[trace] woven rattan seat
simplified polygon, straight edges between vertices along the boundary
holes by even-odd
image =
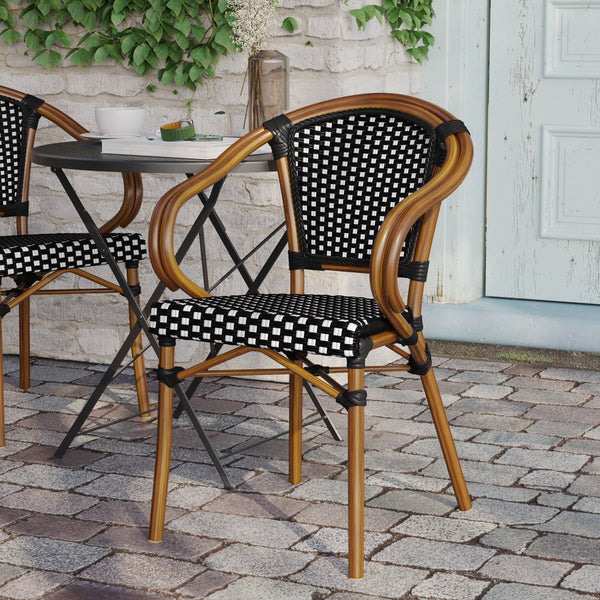
[[[363,577],[364,491],[364,413],[369,409],[364,371],[404,371],[421,377],[460,510],[467,510],[471,505],[434,374],[431,357],[422,330],[421,306],[433,236],[441,202],[461,183],[471,165],[472,147],[465,125],[440,108],[422,100],[391,94],[366,94],[323,102],[274,118],[239,140],[202,172],[165,194],[155,209],[150,226],[150,255],[154,269],[170,290],[184,292],[186,297],[159,301],[152,308],[150,323],[161,347],[159,370],[159,428],[150,531],[150,540],[162,540],[167,496],[172,433],[173,387],[187,378],[232,375],[289,375],[289,481],[294,484],[301,482],[303,385],[306,381],[337,401],[348,411],[348,466],[349,576],[355,578]],[[212,296],[188,275],[176,260],[173,249],[178,214],[187,201],[223,179],[242,159],[269,142],[277,165],[287,226],[291,293]],[[305,279],[315,270],[361,273],[369,279],[372,297],[305,293]],[[190,367],[175,366],[175,346],[179,339],[226,345],[226,350]],[[227,361],[256,352],[273,360],[274,368],[221,368]],[[397,360],[391,364],[371,365],[371,349],[392,349]],[[408,279],[406,298],[399,292],[400,279]],[[325,356],[336,357],[332,365],[321,365]],[[347,374],[346,386],[332,375]]]
[[[68,232],[28,233],[29,197],[35,195],[40,202],[42,224],[44,217],[44,203],[35,190],[31,190],[31,153],[40,119],[45,118],[72,138],[81,139],[86,130],[64,113],[39,98],[0,86],[0,218],[16,220],[16,234],[0,236],[0,277],[14,280],[4,293],[4,298],[0,305],[0,319],[4,319],[13,308],[19,307],[20,385],[26,390],[30,384],[30,345],[29,304],[31,296],[38,293],[84,294],[101,292],[123,293],[120,287],[88,271],[89,267],[106,264],[106,260],[89,234]],[[102,227],[104,238],[111,253],[117,261],[126,264],[129,285],[139,289],[138,264],[146,255],[146,242],[140,234],[116,230],[129,224],[139,209],[141,198],[141,182],[138,175],[123,174],[125,189],[121,207],[111,221]],[[63,273],[73,273],[95,283],[94,288],[43,289]],[[147,410],[148,402],[143,357],[138,357],[134,364],[141,410]],[[0,446],[5,444],[5,435],[2,384],[0,371]],[[142,345],[139,336],[135,343],[135,354]]]
[[[373,299],[320,295],[265,294],[261,295],[224,296],[196,299],[167,301],[153,305],[150,317],[151,330],[158,336],[267,348],[290,353],[298,352],[347,357],[359,356],[360,352],[360,340],[371,335],[389,330],[391,326]]]

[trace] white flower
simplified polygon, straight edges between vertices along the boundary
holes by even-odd
[[[261,50],[266,39],[270,34],[275,22],[275,12],[278,5],[278,0],[229,0],[228,5],[235,20],[232,24],[234,40],[241,50],[246,50],[251,57],[257,55]]]

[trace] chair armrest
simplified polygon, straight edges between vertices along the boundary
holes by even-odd
[[[441,202],[455,190],[465,178],[471,165],[473,150],[470,136],[466,132],[448,136],[446,140],[446,159],[427,184],[406,198],[391,210],[382,224],[376,238],[371,259],[370,280],[372,292],[381,309],[401,337],[409,338],[413,332],[412,325],[404,318],[403,313],[406,307],[398,287],[398,267],[402,254],[403,245],[410,228],[422,217],[428,218],[423,225],[432,228],[424,242],[420,236],[415,253],[415,260],[428,260],[433,236],[433,230]]]
[[[157,275],[166,286],[173,291],[180,289],[194,297],[206,297],[211,295],[186,276],[177,264],[174,245],[174,234],[178,213],[188,200],[204,191],[222,179],[229,173],[243,160],[258,148],[272,139],[272,133],[263,127],[259,127],[242,137],[219,156],[205,169],[174,187],[163,195],[155,207],[151,219],[148,238],[149,250],[152,265]]]

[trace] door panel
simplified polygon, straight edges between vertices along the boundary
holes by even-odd
[[[600,0],[491,0],[488,156],[486,291],[487,296],[600,304],[600,82]]]

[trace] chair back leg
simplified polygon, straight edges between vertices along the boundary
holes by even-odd
[[[302,476],[302,408],[303,380],[299,375],[293,374],[290,377],[289,400],[289,481],[293,484],[300,484]],[[296,363],[302,365],[301,360]]]
[[[139,335],[135,338],[131,349],[134,360],[133,364],[137,391],[139,411],[142,413],[142,418],[147,419],[151,418],[149,410],[149,398],[147,381],[145,363],[143,353],[143,341],[141,329]],[[139,286],[139,271],[137,267],[127,267],[127,279],[128,285],[134,289]],[[129,311],[130,328],[133,328],[137,323],[137,318],[130,306]],[[136,302],[140,305],[140,297],[138,293],[136,296]]]
[[[19,305],[19,350],[20,372],[20,387],[25,390],[30,388],[30,299],[26,297]]]
[[[2,334],[2,319],[0,316],[0,447],[5,447],[5,426],[4,403],[4,382],[3,359]]]
[[[364,575],[364,406],[353,406],[348,409],[348,531],[349,553],[349,577],[353,579],[361,579]],[[348,392],[364,389],[364,369],[350,369],[348,379]]]
[[[152,500],[149,539],[156,542],[161,541],[163,537],[170,464],[172,440],[173,398],[173,389],[160,381],[159,386],[159,406],[157,436],[157,444],[155,469]],[[165,346],[161,345],[159,360],[160,367],[167,369],[172,369],[174,365],[174,345]]]
[[[423,386],[429,405],[430,409],[449,474],[457,502],[460,510],[465,511],[471,509],[471,502],[460,463],[458,457],[445,410],[442,403],[441,397],[435,377],[433,367],[426,374],[421,376]]]

